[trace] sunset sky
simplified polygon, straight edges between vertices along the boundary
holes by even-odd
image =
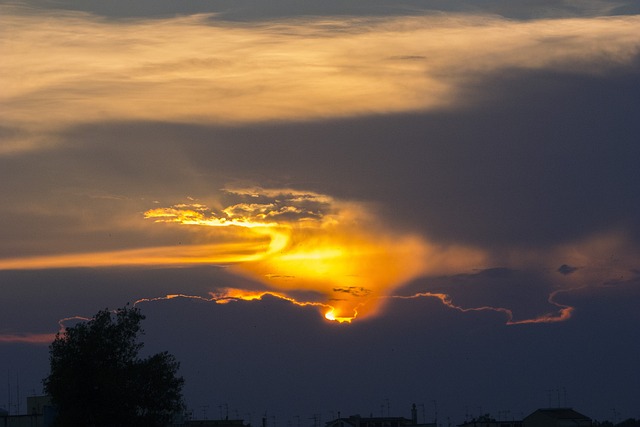
[[[419,421],[436,419],[444,427],[487,413],[497,418],[518,419],[542,407],[569,406],[597,420],[640,418],[640,39],[640,3],[630,0],[192,0],[177,2],[166,0],[0,0],[0,358],[0,406],[17,411],[17,397],[42,393],[41,379],[48,374],[48,345],[57,331],[102,309],[134,304],[145,314],[145,352],[170,351],[181,363],[187,404],[197,418],[240,417],[257,426],[265,415],[270,427],[312,427],[314,415],[324,423],[339,414],[410,416],[411,403],[419,404]]]

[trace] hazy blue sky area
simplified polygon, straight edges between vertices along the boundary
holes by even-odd
[[[567,406],[598,420],[640,419],[640,5],[637,1],[413,0],[77,1],[0,1],[0,218],[0,408],[25,410],[25,396],[42,392],[41,379],[48,374],[48,345],[59,328],[103,309],[135,304],[145,313],[145,352],[170,351],[181,363],[187,405],[197,418],[239,417],[258,426],[265,413],[270,427],[312,427],[316,413],[325,422],[342,414],[410,416],[411,403],[419,404],[419,421],[436,419],[444,427],[484,414],[515,420],[543,407]]]

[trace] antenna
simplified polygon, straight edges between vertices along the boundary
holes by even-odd
[[[201,405],[200,408],[202,409],[203,415],[203,419],[206,420],[207,418],[207,414],[206,414],[208,406],[210,405]]]
[[[509,410],[505,410],[501,411],[498,411],[498,415],[499,421],[507,421],[508,419],[508,415],[509,415],[511,411]]]
[[[613,423],[616,424],[617,424],[618,420],[619,412],[614,408],[611,409],[611,410],[613,413]]]
[[[313,424],[314,427],[319,427],[321,420],[321,414],[315,413],[314,413],[312,418],[309,419],[312,419],[314,423]]]
[[[559,388],[554,388],[556,389],[551,389],[547,390],[548,395],[549,407],[550,408],[554,407],[553,406],[552,397],[554,396],[552,395],[555,391],[557,399],[557,404],[556,408],[560,407],[560,392]]]
[[[228,404],[226,403],[219,405],[220,415],[220,419],[224,419],[228,420]],[[223,417],[223,408],[225,408],[225,417]]]

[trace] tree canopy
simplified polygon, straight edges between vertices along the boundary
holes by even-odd
[[[45,392],[51,396],[52,402],[57,408],[58,415],[56,421],[57,426],[125,427],[132,426],[148,427],[164,426],[171,422],[172,416],[183,409],[182,390],[184,379],[177,375],[179,364],[173,356],[165,351],[145,358],[140,358],[139,353],[143,346],[138,337],[143,331],[140,324],[145,318],[138,309],[126,306],[113,312],[106,309],[98,312],[90,321],[79,323],[58,334],[50,347],[50,375],[43,380]]]

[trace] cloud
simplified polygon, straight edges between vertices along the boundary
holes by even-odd
[[[256,227],[269,227],[276,226],[280,221],[291,222],[320,221],[334,213],[333,200],[328,196],[312,192],[306,192],[290,189],[284,189],[238,188],[230,187],[223,192],[244,200],[223,208],[218,212],[210,212],[208,207],[199,203],[185,204],[179,204],[169,208],[159,208],[150,210],[145,213],[146,218],[154,219],[158,222],[174,222],[183,224],[202,225],[217,227],[236,226],[251,228]]]
[[[572,312],[565,298],[577,289],[593,289],[634,274],[638,252],[637,223],[635,122],[630,119],[637,103],[638,16],[513,21],[491,16],[455,15],[365,18],[313,18],[237,23],[206,14],[154,20],[113,21],[75,12],[54,12],[43,27],[42,12],[3,6],[2,20],[14,36],[5,41],[10,60],[0,64],[0,72],[8,77],[8,90],[0,94],[3,144],[2,173],[8,199],[1,209],[5,246],[0,269],[32,269],[84,267],[219,265],[237,278],[226,288],[313,303],[338,320],[380,314],[393,297],[408,296],[403,286],[461,312],[496,310],[512,323],[542,319],[563,320]],[[212,196],[212,190],[228,182],[260,182],[262,186],[235,184]],[[527,297],[507,297],[514,288]],[[462,284],[474,282],[473,292]]]
[[[438,244],[418,234],[399,230],[379,217],[371,204],[337,199],[320,193],[284,188],[263,189],[254,187],[227,187],[223,192],[231,202],[227,207],[211,208],[193,198],[166,208],[158,207],[147,210],[143,215],[158,226],[177,226],[185,230],[184,244],[108,251],[1,259],[0,270],[135,266],[139,267],[215,265],[222,266],[237,277],[238,287],[222,286],[207,298],[175,292],[163,297],[142,299],[148,301],[187,297],[222,303],[237,299],[254,300],[269,295],[298,305],[316,307],[327,319],[348,322],[382,313],[385,306],[394,298],[435,298],[447,307],[461,312],[492,311],[504,314],[506,324],[548,323],[569,320],[575,308],[562,301],[563,295],[582,289],[595,289],[617,280],[637,277],[638,248],[621,233],[604,233],[570,243],[542,249],[513,247],[508,250],[494,251],[479,247]],[[260,283],[261,287],[247,286],[247,282]],[[557,268],[559,259],[564,267]]]
[[[237,124],[251,122],[305,120],[430,110],[463,106],[471,101],[465,94],[465,85],[480,77],[506,69],[550,69],[595,74],[632,60],[638,52],[640,17],[632,16],[540,20],[521,22],[485,16],[459,15],[375,18],[324,18],[294,19],[279,22],[235,23],[222,21],[211,15],[195,15],[155,20],[110,21],[79,12],[48,12],[46,26],[42,26],[43,12],[3,5],[0,24],[11,37],[4,40],[4,58],[0,70],[6,85],[0,99],[2,124],[12,130],[0,154],[10,155],[56,142],[43,136],[75,125],[118,120],[166,121],[197,124]]]
[[[324,313],[328,318],[349,321],[353,318],[375,314],[381,307],[385,296],[404,283],[427,272],[466,268],[483,261],[483,254],[477,250],[459,247],[439,248],[416,235],[394,231],[392,225],[379,221],[371,207],[361,203],[338,200],[327,195],[287,189],[234,188],[225,190],[240,201],[216,212],[198,213],[194,219],[193,210],[186,206],[176,212],[176,207],[155,209],[147,212],[146,216],[159,222],[176,222],[186,225],[198,225],[208,227],[237,227],[242,233],[248,232],[269,238],[269,248],[231,266],[233,271],[264,283],[267,287],[285,293],[303,290],[316,292],[323,297]],[[240,293],[233,296],[254,297],[254,292]]]
[[[344,321],[377,313],[387,297],[399,286],[423,274],[439,274],[469,269],[486,262],[481,250],[454,245],[444,247],[430,243],[417,235],[397,231],[377,218],[371,206],[353,201],[343,201],[318,193],[288,189],[262,189],[255,187],[228,189],[224,191],[236,199],[231,205],[215,210],[197,202],[177,204],[166,208],[153,208],[144,213],[147,219],[159,223],[190,228],[195,241],[219,240],[218,234],[211,231],[220,230],[225,242],[194,244],[185,239],[185,244],[174,246],[160,246],[110,251],[0,259],[0,269],[43,269],[81,267],[155,266],[224,265],[237,274],[262,283],[280,297],[295,301],[291,296],[300,291],[314,292],[323,296],[318,305],[333,319]],[[265,292],[236,290],[223,292],[230,298],[260,298]]]
[[[563,264],[556,270],[560,273],[564,275],[568,275],[573,273],[578,270],[578,268],[565,264]]]
[[[55,334],[49,334],[0,334],[0,344],[16,343],[35,344],[49,344],[55,339]]]

